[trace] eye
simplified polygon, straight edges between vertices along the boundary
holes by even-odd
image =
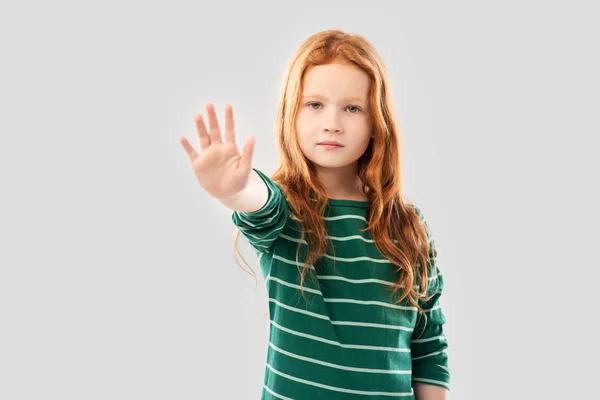
[[[349,109],[347,108],[352,108],[356,110],[357,111],[351,111],[351,113],[356,113],[362,110],[358,107],[353,105],[350,105],[345,108]],[[321,103],[317,102],[312,102],[307,104],[307,106],[308,106],[314,110],[320,109],[318,108],[311,107],[314,105],[321,105]]]

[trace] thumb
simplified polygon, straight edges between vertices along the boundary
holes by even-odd
[[[253,135],[246,142],[243,148],[242,153],[242,158],[240,163],[240,167],[245,171],[250,169],[252,165],[253,152],[256,139]]]

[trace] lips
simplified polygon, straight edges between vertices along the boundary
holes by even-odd
[[[339,142],[331,141],[322,141],[324,142],[319,142],[318,145],[334,146],[343,147]]]

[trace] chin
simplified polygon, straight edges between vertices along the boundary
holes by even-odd
[[[323,168],[339,168],[344,167],[353,163],[354,162],[350,160],[330,159],[322,160],[318,158],[310,158],[310,161],[317,166]]]

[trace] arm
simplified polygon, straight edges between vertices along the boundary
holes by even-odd
[[[420,314],[411,339],[412,375],[413,386],[418,400],[430,400],[445,399],[445,397],[436,397],[434,393],[446,392],[449,388],[450,378],[451,373],[448,367],[448,356],[446,352],[448,345],[443,329],[446,320],[439,302],[443,286],[443,277],[439,273],[439,269],[436,268],[434,274],[438,273],[436,278],[430,280],[430,285],[434,287],[435,293],[429,301],[419,303],[424,310],[427,320]],[[423,397],[419,397],[417,390],[421,391]],[[439,388],[430,388],[434,386]]]
[[[421,383],[414,383],[413,388],[416,400],[447,400],[448,390],[444,387],[432,385]]]
[[[249,180],[245,189],[233,196],[226,198],[218,198],[226,207],[236,211],[249,213],[254,212],[262,208],[266,204],[269,193],[267,185],[260,176],[256,169],[253,168],[250,174]]]
[[[252,247],[259,252],[269,252],[271,247],[285,226],[288,216],[288,209],[286,200],[280,187],[267,176],[257,169],[253,168],[249,184],[246,189],[229,199],[221,200],[226,206],[234,210],[232,214],[232,220]]]
[[[436,261],[437,253],[434,240],[421,212],[416,209],[426,230],[430,248],[428,267],[432,270],[429,279],[428,292],[429,300],[419,302],[425,313],[426,320],[423,315],[419,315],[411,340],[412,374],[413,387],[417,400],[445,400],[449,387],[451,371],[448,367],[448,356],[446,352],[448,345],[444,332],[443,327],[446,322],[445,316],[440,305],[440,300],[444,287],[444,279],[439,269]]]

